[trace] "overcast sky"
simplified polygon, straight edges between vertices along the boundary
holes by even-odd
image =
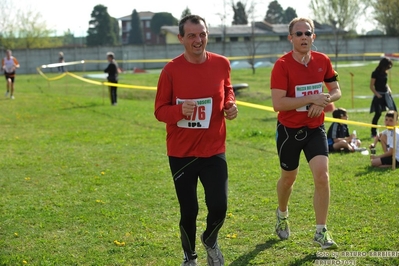
[[[226,25],[231,25],[233,13],[231,6],[231,0],[212,0],[190,1],[183,5],[181,0],[151,0],[137,1],[115,0],[110,1],[98,0],[71,0],[67,1],[31,0],[19,0],[17,1],[12,1],[12,5],[19,9],[25,10],[30,9],[40,13],[49,28],[56,30],[57,35],[61,35],[69,29],[76,36],[80,36],[85,35],[88,28],[88,23],[91,17],[91,13],[95,5],[101,4],[107,7],[109,15],[116,18],[123,17],[127,15],[131,15],[134,9],[138,12],[146,11],[157,12],[170,12],[175,18],[180,19],[183,10],[188,7],[192,14],[197,14],[205,18],[208,24],[212,26],[216,26],[221,24],[221,15],[226,14]],[[289,0],[278,0],[281,6],[285,9],[289,6],[295,9],[298,16],[311,17],[311,12],[309,6],[311,0],[299,0],[295,1]],[[260,0],[255,0],[256,9],[255,20],[262,20],[266,14],[270,1]],[[248,0],[247,3],[253,2]]]

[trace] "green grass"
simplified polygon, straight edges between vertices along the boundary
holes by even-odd
[[[165,146],[165,126],[153,117],[154,91],[119,89],[119,103],[117,107],[110,106],[105,87],[93,85],[68,77],[50,83],[38,75],[17,75],[15,100],[0,98],[0,265],[180,265],[182,257],[178,229],[179,209],[167,161]],[[229,215],[220,233],[220,243],[227,265],[313,265],[315,260],[332,252],[322,253],[319,247],[313,246],[314,216],[312,205],[313,183],[306,161],[302,157],[299,176],[290,201],[290,213],[292,236],[288,241],[278,241],[274,233],[276,198],[276,184],[280,170],[274,141],[276,114],[241,106],[237,120],[228,121],[227,156],[229,167]],[[399,265],[399,258],[355,257],[344,257],[346,251],[399,251],[398,193],[399,187],[398,173],[389,169],[372,169],[368,157],[356,154],[331,154],[330,159],[331,190],[332,194],[328,225],[339,245],[338,258],[354,261],[359,265]],[[238,100],[271,106],[269,83],[270,68],[261,68],[253,76],[250,70],[232,70],[232,83],[249,83],[250,89],[237,94]],[[357,68],[339,68],[343,98],[335,105],[352,110],[350,72],[354,73],[354,95],[371,95],[368,85],[371,72],[375,67],[376,63]],[[158,74],[123,74],[121,83],[149,86],[156,86]],[[198,234],[204,229],[206,213],[202,187],[199,185],[200,210],[198,221]],[[352,112],[349,119],[369,123],[373,115],[366,112]],[[357,131],[360,138],[368,145],[370,128],[349,126]],[[354,108],[368,108],[372,99],[355,99]],[[206,265],[205,252],[198,242],[197,248],[200,265]],[[391,75],[392,84],[398,84],[399,68],[393,67]]]

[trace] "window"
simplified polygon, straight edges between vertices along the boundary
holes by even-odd
[[[145,26],[146,28],[150,28],[150,20],[146,20],[148,21],[145,21]]]
[[[230,42],[237,42],[238,41],[238,37],[230,37]]]
[[[222,42],[222,37],[216,37],[215,40],[216,43]]]
[[[251,41],[252,38],[249,36],[245,36],[244,39],[244,41]]]
[[[151,34],[152,33],[148,32],[146,34],[146,40],[151,40]]]

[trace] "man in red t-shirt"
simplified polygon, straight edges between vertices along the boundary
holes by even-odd
[[[199,178],[204,188],[208,212],[206,229],[201,236],[201,240],[207,252],[208,265],[224,265],[224,259],[217,242],[218,233],[224,222],[227,209],[227,193],[228,177],[225,153],[226,128],[225,119],[235,119],[238,111],[230,78],[230,64],[227,58],[205,50],[208,39],[208,28],[204,19],[195,15],[188,15],[179,22],[179,32],[178,39],[185,49],[183,53],[166,64],[159,77],[155,102],[155,117],[160,121],[166,123],[167,139],[167,153],[177,195],[180,206],[180,222],[181,240],[184,253],[184,260],[182,265],[197,265],[197,255],[195,250],[196,228],[196,220],[198,212],[197,187]]]
[[[324,249],[330,249],[337,248],[337,244],[332,239],[326,225],[330,195],[328,165],[328,151],[327,140],[324,125],[324,108],[330,103],[338,100],[341,96],[337,73],[333,70],[330,60],[326,55],[310,50],[316,36],[314,32],[314,24],[312,20],[304,18],[295,18],[290,22],[288,40],[293,44],[293,50],[283,56],[276,61],[271,74],[271,84],[272,98],[274,110],[279,112],[277,127],[277,148],[279,156],[281,171],[281,175],[277,185],[278,200],[276,232],[280,239],[288,239],[290,232],[288,221],[288,203],[298,172],[300,154],[303,150],[314,178],[315,190],[313,203],[316,219],[316,233],[313,239]],[[328,91],[324,92],[324,84]]]

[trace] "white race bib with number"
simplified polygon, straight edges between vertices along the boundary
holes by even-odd
[[[295,88],[295,96],[296,98],[303,97],[309,95],[317,94],[321,94],[323,90],[323,84],[321,83],[313,83],[315,84],[297,85]],[[308,106],[303,106],[298,108],[295,111],[302,112],[308,111]]]
[[[183,119],[179,121],[178,121],[177,125],[178,127],[195,129],[205,129],[209,128],[211,116],[212,114],[212,98],[203,98],[199,99],[190,99],[188,100],[193,101],[197,104],[192,115],[191,116],[187,116]],[[181,99],[177,99],[176,105],[177,104],[182,104],[182,103],[187,100]]]

